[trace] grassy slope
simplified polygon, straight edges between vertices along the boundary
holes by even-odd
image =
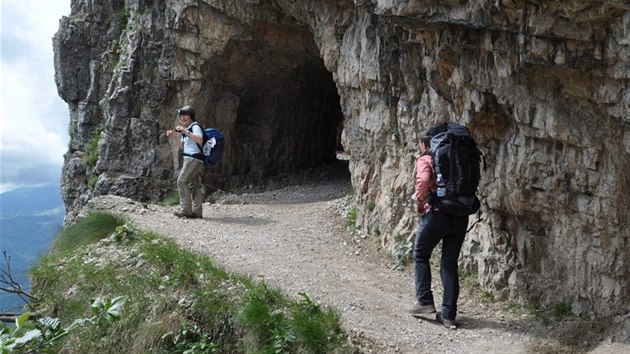
[[[33,291],[42,300],[32,304],[33,310],[59,318],[65,326],[78,318],[90,317],[90,303],[95,297],[110,298],[123,295],[129,296],[122,317],[114,322],[105,322],[82,327],[72,333],[58,349],[68,353],[116,352],[149,352],[182,353],[186,350],[205,353],[296,352],[318,353],[325,352],[351,352],[340,326],[340,317],[336,311],[314,304],[305,293],[296,301],[261,283],[255,283],[247,277],[230,274],[218,267],[209,259],[181,249],[171,241],[157,235],[136,231],[124,220],[111,214],[95,213],[63,231],[56,240],[53,251],[33,271]]]

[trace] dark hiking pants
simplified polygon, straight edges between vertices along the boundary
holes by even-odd
[[[416,236],[413,252],[413,257],[415,265],[415,286],[417,299],[422,305],[434,304],[433,294],[431,288],[431,279],[430,260],[432,252],[439,242],[442,241],[442,252],[440,268],[440,274],[444,290],[441,311],[442,318],[454,320],[457,312],[457,302],[459,294],[458,259],[468,224],[468,216],[454,216],[438,211],[432,210],[422,216]]]

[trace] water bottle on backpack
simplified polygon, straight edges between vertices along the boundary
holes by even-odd
[[[436,195],[437,193],[437,197],[442,198],[446,196],[446,189],[445,187],[443,178],[441,173],[438,173],[436,178],[437,190]]]

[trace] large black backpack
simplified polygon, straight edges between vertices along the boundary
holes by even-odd
[[[476,193],[480,178],[481,154],[474,139],[470,135],[467,128],[455,123],[445,123],[442,128],[442,132],[432,137],[430,144],[433,161],[433,165],[439,191],[431,197],[430,202],[440,210],[449,214],[463,216],[473,214],[479,209],[480,203]]]

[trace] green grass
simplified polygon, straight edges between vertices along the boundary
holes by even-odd
[[[356,208],[353,208],[347,213],[346,218],[348,222],[349,227],[356,229],[357,227],[356,223],[358,215],[357,212]]]
[[[479,299],[483,302],[489,303],[494,302],[494,296],[489,290],[485,289],[483,289],[480,294],[479,297]]]
[[[129,9],[125,6],[120,10],[116,16],[116,19],[119,26],[121,30],[125,29],[127,26],[130,14],[130,13]]]
[[[105,212],[94,212],[89,214],[78,222],[68,227],[64,228],[56,238],[51,248],[51,254],[60,254],[62,255],[70,253],[82,247],[100,240],[112,234],[117,227],[123,225],[127,222],[122,218],[113,214]]]
[[[554,320],[559,321],[571,319],[582,319],[590,317],[587,313],[581,312],[574,312],[570,304],[564,303],[557,303],[551,307],[550,311]]]
[[[240,324],[255,334],[256,338],[262,338],[263,342],[256,342],[252,349],[262,352],[279,353],[294,352],[323,353],[328,352],[343,345],[344,341],[339,325],[340,321],[340,315],[332,309],[324,309],[315,303],[304,293],[300,293],[301,301],[288,300],[277,290],[270,289],[263,283],[250,288],[245,295],[243,305],[238,317]]]
[[[76,319],[90,317],[90,305],[94,298],[128,297],[121,315],[117,320],[83,326],[72,332],[53,351],[66,353],[127,352],[180,353],[281,353],[296,352],[305,353],[352,352],[340,327],[340,316],[337,311],[318,305],[302,292],[296,300],[262,283],[257,283],[245,276],[230,274],[207,258],[182,249],[173,242],[158,235],[137,231],[124,219],[108,213],[93,213],[63,230],[55,244],[55,251],[47,256],[31,271],[33,291],[38,300],[31,304],[32,309],[44,315],[58,317],[66,327]]]
[[[96,185],[96,184],[98,180],[98,176],[96,175],[91,175],[89,179],[88,180],[88,184],[87,182],[88,189],[93,190]]]
[[[180,201],[179,194],[178,192],[173,192],[160,201],[158,204],[164,206],[174,206],[179,205]]]
[[[101,130],[94,130],[91,137],[86,150],[87,157],[86,158],[86,164],[91,167],[95,166],[98,160],[98,146],[101,136]]]
[[[458,268],[458,273],[460,285],[465,289],[473,289],[478,287],[479,285],[479,278],[477,273],[475,272],[469,271],[463,268]]]
[[[86,159],[86,164],[91,167],[94,167],[96,164],[98,160],[98,156],[96,155],[88,155]]]

